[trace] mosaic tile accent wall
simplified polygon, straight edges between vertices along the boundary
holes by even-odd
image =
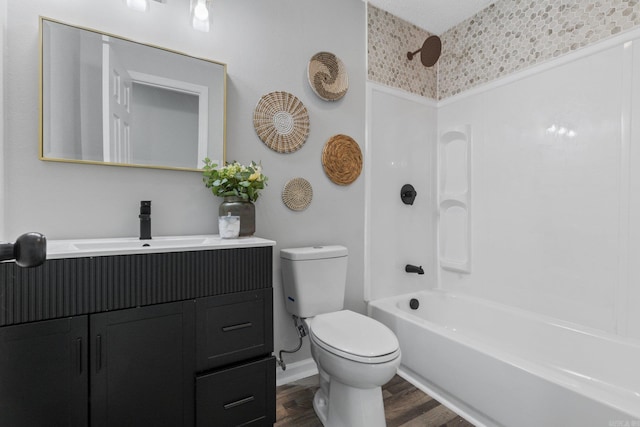
[[[512,73],[589,45],[611,36],[640,26],[640,0],[598,0],[594,1],[578,0],[501,0],[441,35],[444,50],[438,64],[432,68],[424,68],[417,57],[409,62],[405,53],[419,49],[430,33],[369,4],[368,9],[368,78],[382,84],[434,99],[443,99]]]
[[[433,99],[437,99],[437,80],[436,67],[425,68],[420,61],[419,54],[409,62],[406,52],[418,50],[422,45],[430,33],[387,12],[368,4],[368,79],[384,85],[400,89]]]
[[[545,1],[523,0],[500,0],[469,19],[442,34],[443,52],[438,64],[438,87],[439,99],[446,98],[476,86],[586,46],[640,25],[640,2],[636,0],[612,0],[596,1],[574,0],[549,0]]]

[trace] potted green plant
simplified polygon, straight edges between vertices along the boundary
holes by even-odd
[[[223,201],[219,208],[219,216],[229,215],[240,216],[240,236],[252,236],[255,231],[255,207],[253,203],[259,198],[260,192],[266,185],[268,178],[263,174],[261,165],[253,161],[247,166],[243,165],[236,161],[232,162],[220,167],[209,159],[205,157],[203,171],[203,181],[206,187],[210,189],[215,196],[222,197]]]

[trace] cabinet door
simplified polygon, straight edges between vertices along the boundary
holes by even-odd
[[[194,302],[190,301],[144,307],[94,315],[90,316],[91,364],[91,427],[105,426],[118,427],[163,427],[192,426],[194,422],[194,309]]]
[[[88,421],[87,410],[88,406],[87,359],[87,315],[70,318],[51,320],[0,328],[0,426],[24,427],[86,426]]]

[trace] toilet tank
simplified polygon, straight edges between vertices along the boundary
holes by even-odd
[[[287,312],[302,318],[311,317],[319,314],[343,310],[346,280],[348,252],[346,247],[340,246],[315,246],[299,248],[282,249],[280,253],[284,295]]]

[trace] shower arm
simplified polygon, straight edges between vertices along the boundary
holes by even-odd
[[[412,60],[415,55],[419,52],[421,52],[422,48],[421,48],[413,52],[408,52],[407,54],[407,58],[410,60]]]

